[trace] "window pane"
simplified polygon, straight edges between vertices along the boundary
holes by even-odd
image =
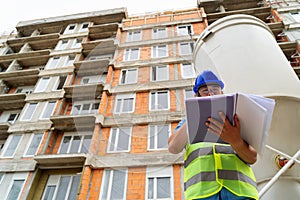
[[[60,59],[60,57],[55,57],[52,59],[50,59],[50,63],[47,65],[47,69],[51,69],[56,68]]]
[[[25,120],[30,120],[32,117],[36,108],[37,104],[38,103],[30,103],[27,108],[24,114],[22,119]]]
[[[45,194],[43,200],[52,200],[53,198],[53,197],[56,187],[55,185],[48,185],[46,189]]]
[[[126,79],[124,83],[130,84],[132,83],[136,83],[137,81],[137,70],[135,69],[130,69],[132,70],[127,70],[127,74]]]
[[[29,147],[26,153],[26,155],[35,155],[40,144],[43,134],[35,134]]]
[[[167,56],[167,47],[165,46],[158,46],[158,57],[163,57]]]
[[[56,197],[57,200],[61,200],[65,199],[66,194],[70,180],[71,177],[69,176],[62,176],[60,180],[59,186],[58,187],[58,191]]]
[[[118,145],[117,150],[120,151],[128,150],[129,145],[130,133],[130,128],[120,128],[119,134]]]
[[[158,107],[161,109],[167,109],[168,107],[168,99],[167,92],[158,92]]]
[[[113,177],[112,189],[111,194],[111,198],[109,199],[118,200],[122,200],[124,199],[125,183],[125,176],[126,174],[122,171],[118,170],[114,170]]]
[[[157,198],[169,198],[171,197],[170,184],[170,178],[168,177],[158,177],[157,180]]]
[[[116,106],[116,110],[114,110],[118,113],[122,111],[121,110],[122,99],[117,99]]]
[[[50,118],[51,114],[52,115],[56,102],[48,102],[46,106],[46,108],[43,113],[42,117],[43,119],[47,119]]]
[[[163,126],[158,126],[158,133],[157,138],[158,136],[158,141],[157,148],[167,148],[168,146],[169,130],[169,126],[167,125],[161,125]]]
[[[108,190],[110,179],[110,174],[113,172],[110,170],[105,170],[104,173],[104,177],[103,175],[104,181],[102,181],[103,188],[102,189],[101,194],[102,194],[101,196],[101,200],[107,200],[111,198],[108,198]]]
[[[123,110],[122,108],[123,112],[129,112],[133,110],[133,99],[127,98],[129,99],[124,99],[123,102]]]
[[[118,129],[112,129],[110,138],[109,151],[114,151],[115,150],[116,142],[116,138]]]
[[[81,105],[74,105],[72,110],[72,114],[76,115],[80,113],[81,107]]]
[[[88,153],[92,138],[92,135],[85,135],[84,138],[81,150],[81,153]]]
[[[157,80],[160,81],[166,80],[170,79],[168,77],[168,67],[166,66],[157,66]]]
[[[17,200],[21,190],[24,182],[26,180],[14,180],[13,183],[12,188],[11,188],[7,198],[7,200]]]
[[[61,90],[62,89],[64,85],[66,80],[66,76],[60,76],[59,79],[59,83],[56,89],[57,90]]]
[[[81,136],[73,136],[73,138],[71,146],[69,153],[78,153],[79,148],[81,140]]]
[[[82,109],[81,114],[84,114],[89,113],[90,106],[92,105],[89,104],[83,104],[83,105]]]
[[[77,176],[73,176],[73,179],[70,191],[68,198],[68,200],[75,200],[76,198],[77,193],[79,185],[80,177],[78,174]]]
[[[156,106],[155,96],[156,98],[156,93],[151,93],[151,110],[155,110],[155,106],[156,108],[155,104]]]
[[[4,154],[4,157],[13,156],[14,153],[18,145],[21,138],[21,135],[15,135],[11,136],[13,137],[8,146]]]
[[[148,178],[148,199],[154,199],[154,178]]]
[[[63,139],[60,150],[59,154],[60,153],[67,153],[69,145],[70,145],[71,137],[72,136],[65,136]]]
[[[150,126],[149,129],[150,129],[149,132],[149,143],[150,141],[149,147],[150,149],[154,149],[155,148],[154,143],[155,145],[155,126]]]
[[[50,81],[50,77],[43,77],[43,79],[42,77],[38,83],[37,87],[35,88],[35,92],[41,92],[45,91]]]

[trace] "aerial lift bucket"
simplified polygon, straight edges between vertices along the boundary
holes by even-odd
[[[196,43],[193,56],[193,63],[197,74],[206,69],[214,71],[225,83],[224,93],[230,93],[239,92],[260,95],[274,99],[276,102],[271,125],[263,152],[258,156],[258,160],[252,167],[257,179],[260,200],[288,199],[300,199],[300,88],[300,81],[276,41],[272,32],[264,22],[257,18],[249,15],[238,14],[222,18],[209,25],[202,33]]]

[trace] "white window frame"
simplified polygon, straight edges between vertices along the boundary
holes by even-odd
[[[79,32],[87,32],[89,27],[89,22],[85,22],[81,24],[80,27]],[[83,26],[84,26],[87,25],[87,28],[83,28]]]
[[[115,102],[114,113],[118,114],[127,113],[133,113],[135,111],[135,107],[136,95],[135,93],[128,93],[124,94],[118,94],[116,97]],[[127,99],[133,99],[133,103],[132,103],[133,105],[131,109],[132,110],[130,110],[126,112],[122,111],[124,107],[124,100],[126,100]],[[121,100],[120,105],[120,111],[117,111],[118,104],[118,100]]]
[[[183,79],[194,78],[196,77],[196,73],[194,68],[193,65],[194,64],[188,63],[190,64],[182,63],[181,66],[181,71],[182,77]],[[186,70],[188,69],[189,70],[188,72],[190,71],[192,74],[189,75]],[[190,68],[187,68],[188,67]]]
[[[73,45],[72,43],[71,49],[74,49],[81,48],[81,45],[83,41],[83,38],[75,38],[73,41]]]
[[[152,31],[152,39],[154,39],[167,38],[168,36],[167,27],[163,27],[159,28],[153,28]]]
[[[39,148],[42,142],[43,136],[45,134],[41,133],[33,133],[32,135],[31,133],[30,139],[24,152],[23,157],[32,157],[36,155]],[[30,155],[27,154],[29,150],[29,148],[33,145],[37,146],[35,150],[35,153],[33,154],[28,154]],[[41,136],[41,138],[37,145],[31,143],[35,142],[34,141],[34,138],[39,136],[40,136]]]
[[[173,171],[173,167],[171,166],[159,166],[157,167],[147,167],[146,174],[146,183],[145,200],[173,200],[174,198],[174,182]],[[149,179],[152,178],[157,181],[157,180],[159,178],[170,178],[170,197],[168,198],[157,198],[157,187],[155,187],[156,186],[157,182],[156,183],[156,184],[154,182],[154,189],[153,194],[154,192],[154,198],[148,198],[149,186]]]
[[[14,173],[14,174],[11,180],[8,188],[6,193],[4,197],[6,197],[3,199],[6,199],[10,196],[8,196],[12,189],[14,184],[14,181],[23,181],[22,187],[20,189],[17,199],[19,199],[19,198],[22,193],[22,191],[24,187],[28,174],[26,173]]]
[[[126,169],[116,169],[114,168],[113,170],[109,170],[105,169],[103,173],[101,187],[99,196],[98,200],[102,200],[102,194],[103,196],[106,192],[106,196],[105,199],[112,199],[111,197],[113,184],[117,184],[112,181],[116,180],[112,178],[116,178],[118,177],[114,177],[114,173],[121,171],[123,172],[125,176],[124,179],[123,196],[122,200],[126,200],[127,187],[128,177],[128,170]],[[104,192],[104,189],[106,189],[108,190]],[[119,198],[118,200],[120,200]]]
[[[67,49],[69,44],[70,44],[70,40],[66,39],[63,39],[59,41],[55,49],[55,50],[59,50],[57,51],[62,50],[66,50]]]
[[[62,57],[58,57],[54,56],[56,57],[51,57],[46,65],[45,69],[54,69],[58,68],[61,58]],[[57,62],[54,62],[54,60],[57,60]]]
[[[44,119],[48,119],[53,115],[55,108],[57,102],[55,101],[48,101],[50,102],[46,102],[44,106],[43,111],[42,111],[39,119],[43,120]],[[50,103],[54,103],[51,113],[52,114],[48,117],[45,117],[43,116],[48,108],[48,107]]]
[[[289,13],[292,18],[292,20],[293,18],[295,22],[298,23],[300,22],[300,12],[296,12],[298,11],[294,12],[291,12]]]
[[[160,45],[156,45],[151,47],[151,57],[154,58],[161,58],[168,57],[168,45],[162,44]],[[162,54],[163,53],[165,54]]]
[[[73,102],[71,113],[71,115],[77,115],[92,114],[97,114],[98,111],[100,107],[100,102],[98,101],[79,101],[77,102]],[[84,112],[83,114],[83,109],[84,105],[86,105],[89,104],[89,108],[88,112]],[[75,110],[74,111],[75,107],[74,109],[75,106],[81,106],[79,111],[78,114],[74,114]],[[97,110],[92,109],[94,104],[99,104]]]
[[[140,49],[138,48],[134,48],[130,49],[126,49],[124,50],[124,54],[123,61],[131,61],[138,60],[140,56]],[[137,55],[136,58],[132,56],[136,55],[135,54],[135,51]]]
[[[178,25],[177,28],[177,35],[180,36],[186,36],[193,35],[193,26],[191,24],[187,24],[185,25]]]
[[[194,43],[192,42],[181,42],[183,43],[179,43],[179,54],[182,55],[191,55],[193,53]]]
[[[151,69],[150,78],[152,82],[166,81],[169,80],[169,65],[159,65],[155,66],[152,66]],[[160,79],[160,75],[164,75],[162,76],[167,78],[162,79],[161,77]],[[156,79],[154,81],[154,73],[156,73],[155,75]],[[162,71],[162,72],[158,69],[163,68]]]
[[[84,137],[87,136],[91,136],[89,147],[87,148],[88,154],[90,147],[91,143],[93,134],[90,132],[84,132],[76,133],[70,132],[72,133],[65,133],[62,138],[57,154],[77,154],[81,153],[82,149],[83,149],[84,141]],[[75,136],[80,136],[80,143],[78,147],[77,152],[70,153],[70,151],[73,144],[74,146],[73,140],[74,142],[74,137],[77,137]],[[68,145],[67,151],[62,153],[61,152],[63,144],[63,141],[65,137],[71,137],[71,139]]]
[[[138,69],[136,68],[131,68],[129,69],[122,69],[121,72],[119,83],[123,85],[128,84],[132,84],[137,83],[138,77]]]
[[[3,148],[3,151],[1,151],[1,157],[6,158],[13,158],[21,141],[22,141],[23,135],[21,134],[13,134],[15,135],[10,135],[8,139],[6,141]],[[11,141],[12,143],[14,137],[16,137],[16,136],[20,137],[17,143],[13,153],[12,155],[5,156],[6,153],[8,149],[11,144]]]
[[[11,111],[3,111],[0,115],[0,123],[4,123],[6,122],[12,124],[14,124],[18,119],[21,111],[19,110],[13,110]],[[13,115],[15,115],[14,119],[9,121],[9,118]]]
[[[149,111],[154,111],[169,110],[170,108],[170,92],[167,90],[163,90],[159,91],[154,91],[150,92],[149,97],[150,98],[149,101]],[[167,93],[167,99],[168,97],[167,102],[167,108],[158,108],[158,105],[160,105],[158,101],[159,100],[158,97],[159,93]],[[154,105],[155,108],[152,108],[152,95],[156,95],[154,96],[155,100]]]
[[[126,152],[130,152],[131,141],[132,131],[132,127],[119,127],[117,128],[111,128],[110,133],[109,140],[109,144],[107,148],[107,153],[115,153]],[[123,141],[121,137],[120,136],[121,133],[126,132],[121,130],[128,129],[129,129],[129,131],[128,136],[129,134],[128,140],[128,144],[127,149],[122,150],[118,150],[118,144]],[[113,143],[112,139],[115,132],[115,143]],[[114,148],[113,149],[113,150],[110,149]]]
[[[63,34],[65,35],[66,34],[71,34],[75,32],[77,27],[77,24],[69,24],[66,28]],[[74,26],[74,29],[72,30],[70,30],[71,25],[72,26]]]
[[[184,98],[185,100],[189,98],[193,98],[195,94],[194,93],[193,89],[185,89],[184,92]]]
[[[46,194],[47,188],[49,186],[55,186],[55,189],[53,195],[54,198],[51,199],[56,199],[57,197],[58,190],[60,185],[60,180],[61,182],[62,177],[70,177],[70,179],[68,183],[67,191],[65,191],[65,199],[68,199],[71,191],[71,187],[73,183],[74,179],[74,177],[78,177],[79,178],[78,187],[80,184],[80,175],[74,174],[62,174],[58,175],[50,175],[48,179],[45,187],[43,192],[42,199],[44,199]],[[78,193],[78,189],[77,187],[76,194]]]
[[[22,115],[20,121],[30,121],[34,115],[38,105],[38,103],[27,103],[25,107],[25,109],[23,113],[20,115]],[[31,105],[34,104],[35,106],[30,117],[31,118],[25,119],[24,118],[25,116],[28,111],[28,110],[30,106]]]
[[[140,41],[142,38],[142,31],[140,30],[136,30],[138,31],[129,31],[127,34],[127,42],[129,42]]]
[[[75,62],[75,57],[77,57],[73,54],[71,55],[66,56],[67,58],[65,62],[64,66],[68,67],[69,66],[73,66],[74,60]]]
[[[46,91],[48,87],[50,82],[51,82],[51,77],[47,76],[43,77],[41,77],[36,85],[34,89],[34,93],[46,92],[44,91]]]
[[[52,91],[61,91],[66,83],[67,79],[67,75],[64,75],[56,77],[56,81],[54,85],[53,86]],[[61,82],[61,77],[64,77],[64,82],[61,89],[57,89],[58,87],[61,83],[60,80]]]
[[[167,150],[168,148],[168,144],[167,142],[171,132],[171,128],[170,124],[149,124],[148,127],[148,149],[149,151],[160,150]],[[167,127],[168,134],[167,135],[166,146],[165,148],[160,148],[158,147],[159,139],[159,134],[167,134],[165,133],[163,133],[159,132],[162,126]],[[152,138],[153,136],[154,140],[153,148],[151,148],[151,144]],[[154,133],[152,136],[151,133],[151,128],[154,128]]]

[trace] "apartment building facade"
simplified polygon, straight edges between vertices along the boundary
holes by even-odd
[[[0,143],[1,147],[0,162],[0,192],[4,199],[174,199],[184,199],[183,190],[183,156],[170,154],[167,149],[167,140],[172,131],[184,116],[184,99],[193,96],[192,87],[196,75],[192,61],[194,43],[203,30],[210,24],[224,16],[240,13],[253,15],[267,23],[298,76],[300,75],[298,45],[299,12],[300,8],[298,1],[235,1],[207,1],[197,0],[197,7],[183,10],[158,12],[150,14],[129,17],[125,8],[119,8],[94,12],[20,22],[16,26],[17,34],[2,39],[0,54]]]

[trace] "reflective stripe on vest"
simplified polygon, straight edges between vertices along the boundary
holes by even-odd
[[[258,199],[258,193],[256,187],[255,177],[250,166],[245,163],[240,159],[238,157],[230,145],[214,143],[204,143],[189,144],[186,149],[184,167],[184,186],[186,199],[202,198],[210,196],[216,193],[223,187],[225,187],[238,196],[243,196]]]

